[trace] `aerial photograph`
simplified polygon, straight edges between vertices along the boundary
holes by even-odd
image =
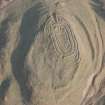
[[[0,0],[0,105],[105,105],[105,0]]]

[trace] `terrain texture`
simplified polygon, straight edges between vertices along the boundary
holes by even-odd
[[[105,105],[105,0],[0,0],[0,105]]]

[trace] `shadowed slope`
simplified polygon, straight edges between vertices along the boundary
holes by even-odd
[[[104,19],[105,19],[105,0],[91,0],[92,2],[91,3],[92,7],[96,12],[96,13]]]
[[[3,105],[4,100],[7,92],[9,88],[11,81],[11,80],[12,79],[9,78],[5,79],[2,83],[0,87],[0,105]]]
[[[19,43],[17,47],[14,51],[11,58],[13,72],[17,81],[18,81],[21,91],[22,97],[23,97],[23,101],[29,102],[31,97],[32,91],[29,87],[29,80],[28,80],[30,72],[28,70],[24,69],[24,66],[25,58],[27,55],[33,42],[34,41],[38,31],[39,30],[35,27],[38,27],[38,24],[40,13],[38,10],[38,9],[40,6],[40,4],[37,4],[37,5],[26,12],[23,17],[20,29],[20,39]]]

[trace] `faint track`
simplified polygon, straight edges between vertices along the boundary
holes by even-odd
[[[101,72],[102,72],[102,67],[103,63],[102,59],[103,61],[103,43],[102,34],[100,30],[100,26],[96,16],[95,15],[96,28],[98,35],[96,35],[96,36],[98,40],[97,39],[98,47],[98,53],[97,58],[95,62],[96,62],[94,68],[96,71],[95,70],[93,77],[92,75],[91,81],[88,82],[90,82],[88,86],[88,89],[86,90],[86,94],[85,94],[82,102],[81,105],[85,105],[84,104],[87,103],[86,105],[88,105],[88,102],[91,103],[89,101],[91,100],[91,96],[90,98],[88,97],[91,92],[91,89],[94,89],[96,91],[95,83],[96,79]],[[94,93],[92,97],[93,99],[94,95]]]
[[[95,55],[94,46],[93,46],[91,38],[89,33],[85,25],[81,20],[79,17],[75,16],[75,17],[78,21],[84,30],[86,34],[89,44],[89,45],[91,49],[92,59],[94,59]]]

